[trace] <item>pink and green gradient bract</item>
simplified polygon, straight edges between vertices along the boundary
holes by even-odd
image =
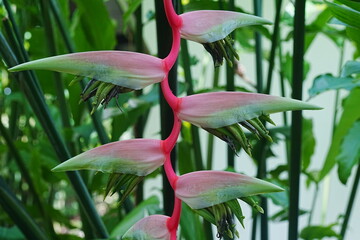
[[[171,235],[167,227],[167,222],[169,221],[170,217],[162,215],[153,215],[146,217],[137,222],[137,223],[126,232],[122,238],[122,240],[170,240]]]
[[[55,167],[52,171],[64,171],[79,170],[83,169],[100,171],[103,172],[116,173],[133,174],[139,176],[146,176],[164,164],[165,158],[162,147],[162,140],[146,139],[133,139],[131,140],[127,140],[110,143],[95,148],[85,152],[70,159]]]
[[[10,71],[19,71],[32,69],[41,70],[49,70],[68,73],[80,76],[93,78],[99,81],[111,83],[120,86],[138,90],[154,83],[161,82],[166,75],[163,65],[162,59],[148,55],[139,53],[122,51],[95,51],[93,52],[88,52],[68,54],[41,59],[21,64],[10,69]]]
[[[262,94],[239,92],[213,92],[187,96],[180,99],[179,107],[177,113],[178,117],[182,120],[187,121],[197,126],[205,128],[217,128],[252,119],[261,115],[292,110],[317,109],[321,109],[319,107],[300,101],[296,100]]]
[[[254,25],[271,24],[271,22],[259,17],[242,13],[228,11],[212,10],[199,10],[201,11],[196,11],[185,13],[180,16],[182,20],[182,26],[180,31],[182,38],[193,41],[201,43],[211,43],[223,39],[236,29],[245,26]]]
[[[176,184],[175,195],[192,208],[195,209],[200,209],[210,207],[233,199],[255,195],[266,193],[283,191],[283,189],[265,181],[247,176],[241,174],[223,171],[201,171],[190,173],[180,176]]]

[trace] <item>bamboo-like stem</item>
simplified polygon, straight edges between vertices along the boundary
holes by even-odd
[[[53,73],[54,79],[54,83],[56,94],[58,101],[62,122],[63,128],[71,129],[70,118],[67,103],[64,92],[64,85],[62,81],[60,73],[56,72]],[[51,56],[56,56],[57,52],[52,24],[52,22],[49,11],[49,5],[48,1],[41,0],[40,5],[41,13],[45,30],[46,38],[49,52]],[[72,154],[75,154],[74,144],[70,142],[68,144],[69,149],[71,149]],[[68,139],[73,139],[70,135]]]
[[[135,12],[136,27],[135,34],[135,41],[136,51],[139,52],[143,52],[144,47],[143,36],[142,12],[142,2],[138,7]],[[148,113],[144,113],[146,114],[141,115],[138,119],[134,126],[134,134],[135,138],[142,138],[143,136],[145,126]],[[143,181],[138,184],[138,185],[136,189],[136,203],[137,205],[141,203],[144,199],[144,183]],[[135,93],[138,97],[142,95],[143,91],[138,89]]]
[[[18,82],[25,94],[30,104],[41,124],[44,130],[47,135],[52,146],[53,147],[58,158],[61,162],[70,158],[70,155],[50,115],[49,110],[45,102],[42,92],[38,90],[36,82],[29,70],[24,72],[14,74]],[[67,172],[67,174],[73,187],[79,198],[81,205],[86,213],[93,227],[97,232],[99,237],[108,237],[107,231],[95,208],[90,195],[85,186],[83,181],[78,173],[79,172]],[[0,34],[0,53],[2,56],[8,67],[13,67],[19,63],[2,34]],[[27,79],[24,81],[19,81],[20,76],[23,76]]]
[[[256,32],[255,34],[255,38],[256,72],[257,92],[260,93],[264,92],[263,85],[263,66],[262,61],[263,57],[262,38],[260,33]],[[256,234],[256,229],[258,225],[256,221],[256,218],[260,217],[260,231],[261,239],[266,240],[268,239],[268,221],[267,200],[265,197],[261,197],[261,206],[264,210],[264,214],[258,215],[260,214],[254,214],[253,230],[253,234]],[[267,169],[266,164],[266,158],[267,144],[265,140],[261,140],[260,145],[260,152],[256,158],[258,161],[258,167],[257,178],[266,178]],[[262,0],[253,0],[254,8],[254,15],[262,17]],[[272,75],[269,76],[272,77]]]
[[[172,30],[169,25],[167,18],[166,19],[165,9],[162,1],[155,0],[156,21],[157,35],[158,57],[163,58],[167,57],[171,49],[172,45]],[[173,111],[168,104],[165,99],[161,93],[160,98],[160,105],[161,131],[161,135],[163,139],[167,138],[170,134],[172,130],[173,124]],[[163,191],[164,211],[166,215],[171,215],[173,210],[174,202],[174,192],[166,178],[166,174],[163,170]],[[173,93],[176,93],[177,85],[177,68],[176,64],[169,73],[168,77],[169,81],[169,86]],[[176,166],[176,150],[174,149],[171,154],[172,166]],[[174,61],[171,58],[169,61],[170,62]]]
[[[72,53],[75,52],[75,46],[69,35],[69,33],[62,18],[60,14],[59,8],[54,0],[50,0],[50,5],[53,15],[65,44],[68,52]],[[110,141],[108,136],[105,131],[104,127],[101,122],[98,112],[94,112],[91,116],[94,126],[100,140],[101,144],[105,144],[109,142]],[[91,112],[93,107],[91,103],[87,102],[86,104],[89,112]],[[85,86],[84,80],[80,81],[81,87],[83,90]]]
[[[267,77],[267,84],[266,89],[264,93],[269,94],[271,89],[272,81],[273,71],[275,64],[275,60],[276,52],[279,40],[280,20],[281,10],[282,4],[282,0],[276,0],[276,12],[275,16],[274,27],[271,39],[272,44],[271,47],[269,61],[269,65]]]
[[[13,33],[15,37],[15,45],[16,45],[18,49],[15,51],[20,51],[19,54],[16,55],[17,57],[18,62],[20,63],[29,61],[29,58],[27,53],[24,47],[23,46],[23,40],[20,33],[19,29],[17,25],[12,11],[9,3],[8,0],[3,0],[3,3],[8,14],[12,27]],[[37,91],[41,92],[40,86],[37,78],[33,71],[32,71],[29,73],[33,76],[31,77],[36,80],[35,82],[35,86],[37,89]]]
[[[307,225],[310,226],[312,221],[314,211],[315,211],[316,202],[318,195],[319,190],[319,186],[316,182],[314,195],[312,200],[311,209],[309,214],[308,223]]]
[[[208,134],[207,150],[207,154],[206,169],[208,170],[212,169],[213,155],[214,136],[215,135],[209,134]],[[216,68],[214,69],[213,82],[213,89],[216,89],[218,86],[219,82],[220,68]]]
[[[299,185],[300,180],[301,162],[302,132],[302,111],[294,111],[292,114],[291,139],[291,160],[289,163],[289,180],[290,184],[289,213],[289,224],[288,239],[293,240],[298,239],[298,227],[299,205],[300,186]],[[303,72],[304,66],[304,47],[305,25],[305,5],[306,1],[300,0],[296,0],[295,5],[294,30],[293,55],[292,95],[292,98],[300,100],[302,99],[302,93],[303,87],[302,85],[304,76]]]
[[[190,64],[190,60],[187,41],[182,39],[181,44],[181,50],[182,48],[181,54],[184,72],[185,80],[187,84],[187,95],[191,95],[194,94],[193,80],[192,77]],[[204,169],[203,164],[201,148],[200,136],[199,135],[199,130],[196,126],[192,125],[191,126],[192,141],[193,151],[194,149],[195,162],[196,170],[202,170]]]
[[[356,195],[359,186],[360,174],[360,160],[359,162],[353,185],[351,191],[345,214],[343,222],[341,228],[340,235],[340,239],[345,239],[346,229],[347,231],[348,222],[349,222]]]
[[[2,178],[0,176],[0,204],[4,210],[8,215],[20,229],[27,239],[32,239],[45,240],[50,238],[45,235],[39,226],[29,214],[26,210],[22,203],[18,200],[16,196],[10,189]]]
[[[227,65],[226,70],[226,90],[229,91],[234,91],[235,89],[235,75],[234,77],[235,71],[235,67],[237,67],[237,64],[233,64],[233,66],[231,66]],[[228,167],[234,168],[235,166],[235,154],[233,149],[229,146],[227,146],[227,163]],[[228,4],[228,8],[230,11],[234,11],[235,9],[235,4],[234,0],[229,0]],[[231,63],[232,62],[234,62],[234,58],[232,55],[230,58]],[[235,38],[235,33],[232,33],[231,36],[234,40]]]

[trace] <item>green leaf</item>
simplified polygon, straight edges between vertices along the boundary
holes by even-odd
[[[360,29],[360,12],[345,6],[340,5],[330,2],[326,1],[326,3],[332,12],[335,17],[339,20],[357,29]]]
[[[333,138],[324,164],[321,170],[319,180],[323,179],[331,170],[334,166],[336,162],[336,158],[339,153],[341,149],[341,144],[344,138],[347,134],[353,125],[360,117],[359,98],[360,100],[360,88],[354,88],[349,95],[345,100],[343,107],[343,112],[338,124],[335,130]]]
[[[179,159],[178,164],[180,175],[195,171],[193,152],[192,144],[187,141],[180,141],[177,146],[179,147],[178,155]]]
[[[89,0],[85,1],[81,0],[75,0],[77,7],[76,11],[73,18],[73,25],[72,27],[77,51],[100,50],[106,50],[113,49],[116,43],[116,30],[114,22],[110,17],[108,12],[104,4],[104,1],[94,0]]]
[[[360,29],[351,28],[347,28],[346,31],[347,36],[353,41],[355,46],[356,46],[357,50],[358,51],[354,54],[354,58],[356,58],[360,56]]]
[[[360,3],[358,0],[357,2],[353,0],[336,0],[339,2],[357,11],[360,11]]]
[[[284,74],[285,78],[289,81],[290,85],[292,84],[292,66],[293,58],[289,52],[287,52],[285,57],[283,61],[283,66]],[[306,61],[304,61],[304,79],[306,79],[308,72],[309,74],[310,68],[310,63]]]
[[[339,237],[339,235],[332,229],[333,225],[329,225],[331,226],[310,226],[303,228],[300,234],[300,238],[308,240],[317,239],[322,239],[326,237]]]
[[[316,141],[315,140],[313,132],[313,123],[312,119],[309,119],[303,118],[302,127],[303,128],[302,133],[303,131],[302,140],[302,166],[303,170],[305,170],[309,167],[311,160],[311,156],[313,155],[315,148]]]
[[[107,119],[113,117],[112,128],[112,141],[114,141],[118,140],[123,133],[131,126],[135,124],[140,116],[146,112],[148,111],[151,106],[149,103],[140,101],[133,101],[131,106],[130,106],[125,109],[119,114],[119,109],[117,108],[106,109],[105,114],[104,112],[105,119]]]
[[[110,235],[110,237],[115,237],[124,235],[126,231],[138,221],[144,217],[146,213],[150,214],[150,215],[155,213],[158,212],[159,208],[159,200],[156,196],[152,196],[142,202],[123,218],[121,222],[114,228]]]
[[[345,185],[347,181],[351,174],[351,171],[354,165],[359,161],[360,157],[360,138],[359,140],[360,132],[360,121],[356,121],[353,125],[349,130],[342,143],[341,146],[340,152],[336,159],[338,163],[339,167],[338,169],[338,173],[340,181]]]
[[[24,236],[19,229],[15,226],[14,226],[10,228],[2,227],[0,227],[0,240],[20,240],[24,239]]]
[[[314,79],[312,87],[308,90],[309,96],[311,98],[319,94],[329,90],[334,90],[343,89],[350,90],[356,87],[360,86],[360,81],[350,77],[335,77],[330,74],[325,74],[318,76]]]
[[[180,224],[181,236],[183,237],[187,240],[197,239],[198,240],[205,240],[204,231],[202,231],[203,226],[201,221],[200,220],[198,215],[194,213],[194,211],[186,204],[182,204],[182,216],[180,220]]]
[[[359,74],[360,72],[360,62],[356,61],[350,61],[346,62],[342,69],[341,73],[341,77],[348,77],[352,75],[353,74]]]

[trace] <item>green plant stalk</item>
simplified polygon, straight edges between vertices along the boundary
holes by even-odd
[[[65,44],[67,49],[69,53],[71,53],[75,52],[75,46],[73,42],[70,37],[69,33],[62,18],[60,14],[59,8],[54,0],[50,0],[50,7],[52,11],[53,15],[58,27]],[[111,141],[105,131],[104,127],[101,122],[99,113],[97,111],[90,115],[91,116],[94,126],[101,144],[105,144],[109,142]],[[86,102],[87,107],[89,112],[91,112],[93,107],[91,103],[90,102]],[[83,80],[81,82],[80,80],[81,88],[84,89],[85,88],[85,84]]]
[[[280,89],[281,95],[282,97],[286,97],[285,81],[284,72],[283,65],[284,67],[283,61],[282,46],[282,42],[279,35],[279,44],[278,48],[279,52],[279,63],[280,69],[279,73]],[[286,135],[285,142],[285,150],[287,163],[289,163],[290,159],[290,142],[288,137]],[[286,128],[289,124],[288,123],[287,112],[283,112],[283,118],[284,126],[286,126]],[[280,29],[279,32],[281,32]]]
[[[164,7],[162,1],[155,0],[156,23],[157,35],[158,58],[165,58],[170,51],[172,44],[172,32],[166,17]],[[173,125],[173,114],[172,110],[165,100],[163,94],[160,94],[160,108],[161,130],[161,136],[163,140],[168,137],[171,132]],[[164,213],[169,216],[172,214],[174,203],[174,192],[169,183],[166,177],[165,171],[163,169],[162,173],[163,177],[163,193],[164,209]],[[170,89],[176,94],[177,86],[177,62],[174,66],[170,71],[168,76]],[[176,148],[174,148],[171,153],[171,158],[172,166],[176,167]],[[178,6],[178,0],[173,0],[173,5],[174,7]]]
[[[4,210],[19,228],[26,237],[27,239],[31,239],[44,240],[49,239],[49,237],[45,235],[38,225],[29,214],[21,203],[7,185],[4,180],[0,176],[0,204]]]
[[[29,70],[14,75],[25,94],[34,112],[48,137],[50,142],[53,147],[58,158],[61,162],[66,160],[71,157],[65,145],[58,132],[50,115],[49,110],[45,102],[42,92],[38,90],[36,82]],[[83,181],[78,173],[79,172],[67,172],[67,174],[73,187],[79,198],[81,205],[86,213],[91,224],[97,232],[97,236],[106,238],[108,236],[107,231],[95,208],[94,204],[88,191],[85,186]],[[2,34],[0,34],[0,52],[8,67],[13,67],[19,63]],[[24,76],[27,79],[24,81],[20,81],[20,76]]]
[[[257,84],[256,86],[258,94],[263,92],[263,67],[262,62],[263,58],[262,51],[262,38],[260,33],[259,32],[255,32],[255,46],[256,66],[256,74]],[[257,16],[262,16],[262,0],[255,0],[253,1],[254,5],[254,14]]]
[[[340,239],[345,239],[345,236],[348,224],[351,214],[355,199],[357,191],[359,186],[360,174],[360,159],[359,162],[356,174],[353,185],[351,191],[345,214],[343,222],[341,228],[340,235]]]
[[[316,182],[314,195],[313,197],[311,206],[311,210],[309,214],[308,222],[308,226],[311,226],[311,222],[312,222],[313,215],[315,208],[317,198],[319,190],[318,182],[317,184]]]
[[[74,143],[70,140],[72,139],[70,118],[67,103],[64,92],[64,85],[60,73],[54,72],[53,74],[56,93],[58,101],[62,123],[64,128],[71,131],[67,131],[64,133],[70,133],[70,136],[66,136],[66,140],[68,147],[73,155],[77,152],[75,152]],[[43,23],[45,30],[46,38],[49,52],[51,56],[57,55],[57,52],[55,42],[54,34],[52,26],[52,20],[50,17],[49,9],[49,5],[48,1],[42,0],[40,2],[40,7]]]
[[[29,58],[25,49],[23,46],[23,40],[20,33],[19,29],[17,25],[12,11],[9,3],[8,0],[3,0],[2,2],[7,12],[13,29],[12,34],[14,34],[15,38],[14,44],[17,46],[17,50],[16,50],[19,54],[17,55],[19,63],[25,62],[29,61]],[[35,80],[36,78],[36,82],[35,82],[37,90],[40,91],[41,91],[39,82],[38,81],[33,71],[30,72],[32,73],[30,73]]]
[[[207,151],[207,155],[206,168],[207,170],[211,170],[212,169],[213,155],[214,136],[215,135],[209,134],[208,134]],[[214,71],[213,80],[213,84],[212,88],[215,89],[217,88],[219,84],[220,68],[215,68]]]
[[[272,44],[271,47],[269,61],[269,65],[267,77],[267,84],[266,89],[264,93],[269,94],[271,89],[273,72],[275,63],[275,59],[277,47],[279,44],[279,38],[280,22],[281,8],[282,4],[282,0],[276,0],[276,12],[275,16],[274,27],[271,39]]]
[[[291,145],[290,152],[291,156],[289,164],[289,181],[290,185],[289,218],[288,239],[293,240],[298,239],[298,227],[299,205],[299,200],[300,188],[299,184],[300,180],[301,164],[302,133],[302,111],[294,111],[292,114],[291,139]],[[302,99],[302,95],[304,74],[303,72],[304,68],[304,47],[305,25],[305,1],[301,0],[296,0],[295,5],[294,30],[293,54],[292,93],[292,98],[300,100]]]
[[[187,95],[191,95],[194,94],[193,80],[192,78],[189,53],[187,42],[186,40],[182,39],[181,42],[181,54],[184,72],[185,78],[185,80],[187,84]],[[199,130],[196,126],[192,125],[191,124],[192,143],[195,159],[195,163],[196,169],[197,171],[202,170],[204,169],[203,164],[201,148],[200,136],[199,135]]]
[[[235,75],[234,77],[235,71],[235,67],[237,67],[237,64],[233,64],[233,66],[229,66],[227,63],[226,68],[226,91],[234,91],[235,89]],[[233,168],[234,168],[235,164],[235,154],[233,149],[229,146],[227,146],[227,166]],[[235,10],[235,5],[234,0],[229,0],[228,5],[228,10],[233,11]],[[231,35],[231,39],[235,39],[235,35],[234,31]],[[231,63],[232,62],[234,62],[234,58],[232,55],[230,58]]]
[[[143,34],[142,13],[142,5],[141,3],[137,9],[136,8],[135,14],[136,26],[135,39],[136,51],[139,52],[143,52],[144,47],[143,40]],[[134,134],[135,138],[142,138],[146,122],[146,116],[147,114],[140,116],[138,120],[134,126]],[[136,190],[136,205],[140,204],[144,199],[144,193],[143,182],[140,182],[137,187]],[[139,90],[135,92],[136,96],[141,96],[142,94],[142,90]]]
[[[9,132],[7,130],[2,123],[1,119],[0,121],[0,133],[3,137],[9,150],[9,151],[14,159],[20,171],[22,176],[27,184],[28,184],[29,190],[34,200],[35,205],[43,217],[43,223],[47,228],[53,239],[56,239],[56,235],[54,229],[53,230],[52,220],[45,210],[37,192],[34,184],[27,168],[26,167],[25,163],[18,150],[13,142]]]
[[[330,190],[329,192],[330,187],[330,183],[331,175],[327,175],[324,179],[324,184],[322,198],[322,204],[321,215],[322,223],[326,223],[325,222],[327,211],[328,201]],[[339,94],[339,90],[336,90],[336,93],[334,103],[334,112],[332,126],[332,139],[334,136],[335,130],[337,125],[339,108],[339,102],[340,98]],[[341,48],[340,49],[340,56],[338,68],[338,74],[340,77],[341,73],[341,70],[343,65],[344,57],[344,50],[345,40],[343,39]]]
[[[262,61],[263,57],[262,40],[261,34],[255,31],[255,44],[256,66],[257,92],[262,94],[263,90],[263,66]],[[256,221],[256,218],[260,217],[260,231],[261,239],[266,240],[268,239],[268,218],[267,203],[267,199],[261,196],[261,206],[264,210],[264,214],[258,215],[260,214],[254,214],[253,227],[253,233],[256,233],[256,229],[258,225]],[[258,167],[257,178],[266,178],[267,169],[266,164],[266,151],[267,144],[265,140],[261,140],[260,145],[260,153],[256,158],[258,161]],[[253,0],[254,8],[254,15],[262,17],[262,0]],[[270,58],[270,63],[275,60],[271,60]],[[275,58],[275,53],[273,57]],[[270,78],[273,76],[271,74]]]

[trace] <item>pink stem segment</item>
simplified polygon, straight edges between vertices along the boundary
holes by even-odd
[[[180,28],[182,24],[182,20],[181,17],[177,15],[174,9],[172,2],[172,0],[165,0],[163,1],[166,15],[170,25],[172,29],[176,28]]]
[[[177,234],[176,234],[178,226],[180,221],[182,205],[182,201],[179,198],[175,197],[175,201],[173,213],[167,223],[167,227],[169,231],[171,236],[170,239],[172,240],[176,240]]]

